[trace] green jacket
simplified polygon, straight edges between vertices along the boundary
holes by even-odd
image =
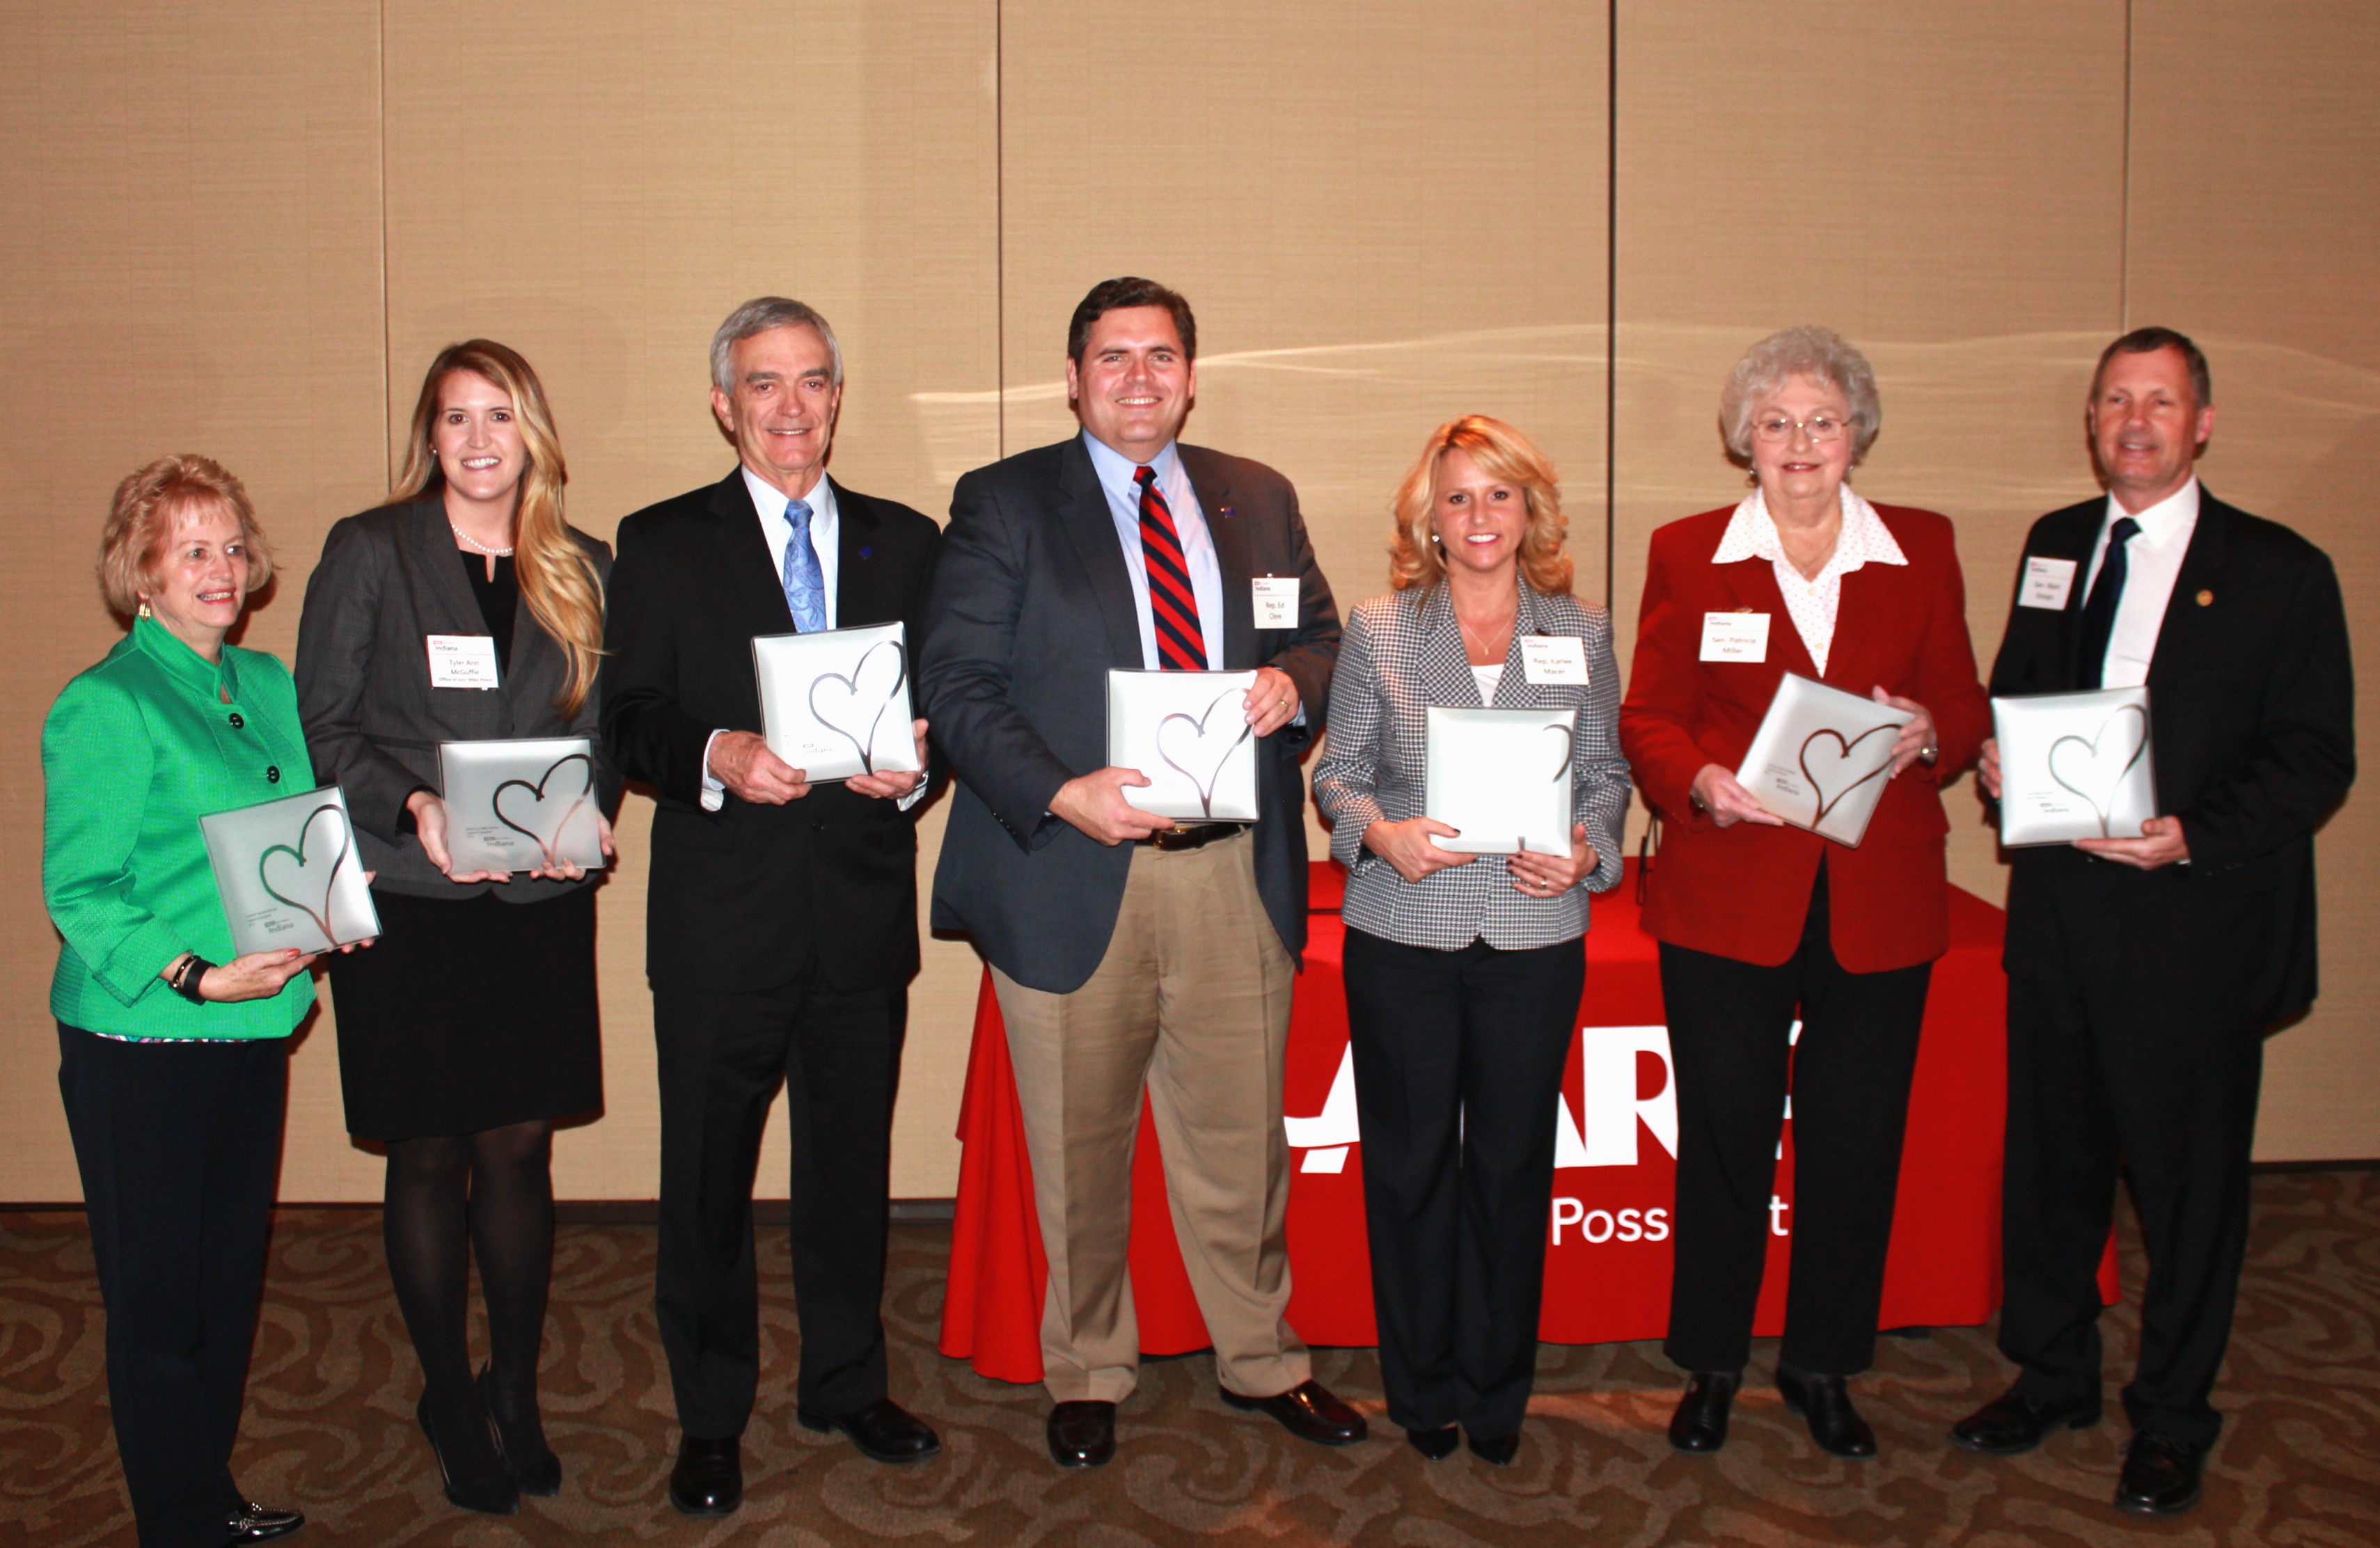
[[[311,773],[290,673],[274,656],[225,645],[220,664],[209,663],[152,619],[142,618],[103,660],[68,682],[45,720],[42,745],[45,789],[42,890],[50,915],[64,940],[51,991],[51,1012],[63,1023],[94,1033],[139,1038],[264,1038],[288,1035],[315,999],[311,974],[298,974],[270,999],[197,1006],[174,992],[158,973],[186,949],[219,964],[231,959],[233,944],[199,825],[200,816],[311,788]]]

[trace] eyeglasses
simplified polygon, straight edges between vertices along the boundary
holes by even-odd
[[[1823,444],[1840,440],[1850,428],[1847,421],[1821,414],[1803,421],[1780,415],[1774,415],[1756,420],[1753,427],[1754,433],[1762,442],[1783,443],[1791,440],[1797,429],[1806,434],[1811,442]]]

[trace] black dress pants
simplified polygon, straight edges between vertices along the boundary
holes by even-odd
[[[2018,1388],[2051,1401],[2082,1400],[2101,1389],[2098,1269],[2112,1218],[2119,1162],[2127,1166],[2151,1268],[2143,1289],[2139,1369],[2122,1397],[2133,1427],[2204,1446],[2219,1434],[2221,1421],[2209,1400],[2229,1335],[2251,1218],[2249,1169],[2260,1088],[2263,1040],[2254,1008],[2242,1004],[2238,942],[2255,938],[2263,899],[2215,896],[2222,879],[2190,878],[2208,892],[2207,906],[2141,918],[2137,899],[2144,878],[2104,862],[2047,877],[2020,871],[2012,882],[2007,940],[2010,1078],[2004,1185],[2004,1295],[1999,1347],[2022,1368]]]
[[[84,1192],[98,1279],[106,1313],[105,1349],[113,1424],[142,1548],[221,1548],[227,1518],[245,1500],[229,1469],[258,1315],[285,1119],[288,1039],[278,1037],[239,1042],[117,1041],[60,1024],[60,1086]]]
[[[1555,1113],[1585,976],[1582,939],[1535,949],[1498,950],[1480,941],[1455,952],[1405,945],[1348,929],[1344,966],[1380,1364],[1390,1419],[1409,1431],[1461,1423],[1476,1437],[1502,1438],[1518,1433],[1533,1383],[1553,1177]]]
[[[880,1309],[886,1247],[890,1128],[905,1025],[906,986],[839,994],[808,978],[777,990],[737,994],[656,985],[654,995],[662,1136],[657,1312],[684,1433],[710,1439],[741,1436],[758,1395],[759,1347],[752,1194],[764,1121],[781,1079],[790,1093],[792,1261],[801,1340],[796,1399],[802,1408],[833,1416],[851,1412],[886,1396],[886,1359]]]
[[[1860,974],[1842,968],[1830,947],[1828,869],[1822,864],[1796,954],[1774,968],[1665,944],[1658,949],[1680,1122],[1672,1291],[1666,1354],[1688,1372],[1740,1372],[1746,1362],[1769,1236],[1776,1161],[1790,1080],[1796,1151],[1783,1361],[1809,1373],[1851,1376],[1872,1363],[1910,1089],[1932,964]],[[1797,1043],[1788,1042],[1797,1010],[1803,1026]]]

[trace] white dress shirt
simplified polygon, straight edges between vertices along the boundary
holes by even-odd
[[[1203,512],[1173,441],[1169,441],[1149,465],[1155,470],[1155,482],[1169,509],[1186,560],[1209,668],[1222,670],[1223,598],[1220,562]],[[1140,530],[1140,490],[1135,477],[1139,466],[1085,430],[1081,436],[1109,503],[1111,518],[1127,562],[1125,568],[1133,590],[1146,668],[1155,670],[1160,666]]]
[[[1711,562],[1726,563],[1758,558],[1771,562],[1791,619],[1821,677],[1826,671],[1838,617],[1841,577],[1869,563],[1906,565],[1907,560],[1872,505],[1846,485],[1840,486],[1840,526],[1834,550],[1815,577],[1805,577],[1786,556],[1774,519],[1767,510],[1763,492],[1757,489],[1735,509]]]
[[[2111,492],[2093,553],[2082,595],[2086,599],[2107,555],[2114,522],[2128,514],[2141,528],[2127,544],[2125,581],[2102,666],[2101,685],[2107,689],[2144,685],[2162,624],[2200,510],[2200,487],[2194,476],[2173,495],[2138,513],[2127,512]]]

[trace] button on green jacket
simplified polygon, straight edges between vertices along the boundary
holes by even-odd
[[[208,662],[152,619],[141,618],[103,660],[69,681],[49,712],[41,742],[45,787],[43,889],[48,913],[65,939],[51,989],[51,1011],[59,1022],[93,1033],[136,1038],[264,1038],[288,1035],[316,998],[311,974],[298,974],[270,999],[196,1005],[175,993],[158,973],[186,949],[219,964],[230,960],[233,943],[198,823],[202,816],[312,788],[291,674],[274,656],[225,645],[220,664]]]

